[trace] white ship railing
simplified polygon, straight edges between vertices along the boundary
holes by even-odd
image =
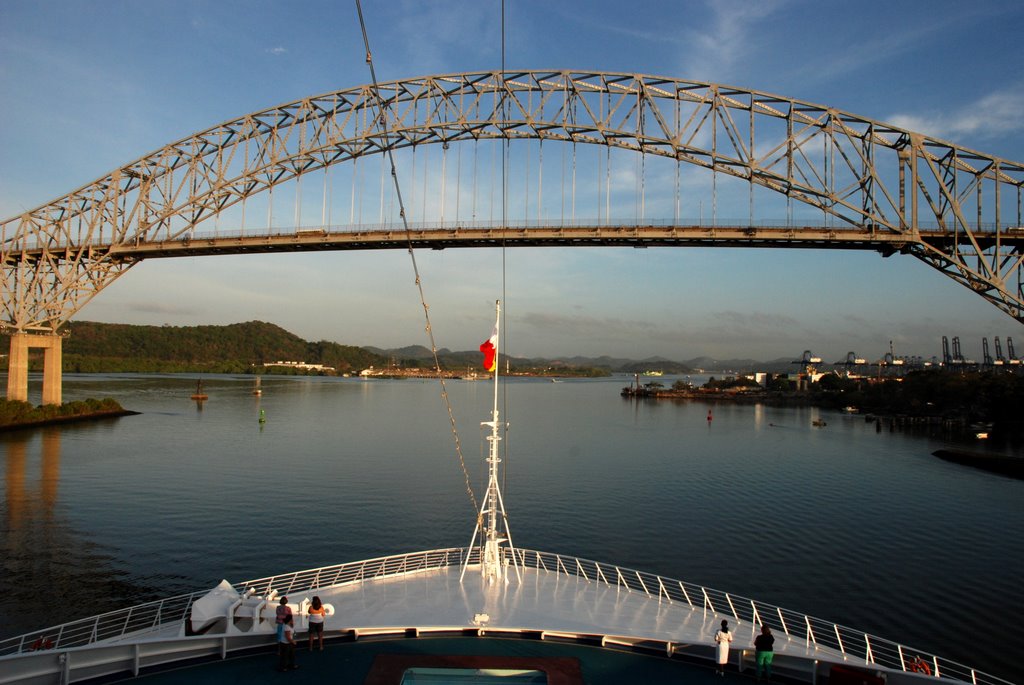
[[[193,601],[207,594],[208,589],[135,606],[69,622],[0,641],[0,657],[47,649],[67,649],[87,646],[98,642],[115,641],[126,636],[141,637],[165,631],[168,625],[184,622],[189,615]],[[410,573],[461,565],[465,548],[451,548],[384,557],[300,571],[236,583],[235,588],[240,592],[251,589],[261,596],[274,589],[280,595]]]
[[[829,649],[839,653],[852,665],[875,666],[913,673],[912,659],[921,658],[932,676],[976,684],[1012,685],[1008,681],[923,650],[913,648],[845,626],[759,601],[680,580],[576,557],[520,549],[516,549],[517,560],[525,568],[533,568],[578,577],[619,587],[663,601],[684,604],[690,607],[755,625],[767,625],[774,631],[805,642],[808,647]]]
[[[912,672],[911,659],[922,658],[933,677],[982,685],[1008,685],[1012,683],[934,654],[828,621],[759,601],[691,583],[623,567],[570,556],[520,549],[515,549],[516,561],[524,568],[569,576],[642,594],[659,601],[679,604],[755,626],[766,625],[794,640],[803,640],[808,648],[829,650],[850,664]],[[84,647],[101,642],[116,642],[122,638],[141,639],[166,631],[169,626],[184,625],[193,601],[207,593],[203,591],[152,602],[56,626],[0,641],[0,658],[43,650],[62,650]],[[460,567],[468,552],[470,564],[479,563],[479,547],[441,549],[378,558],[294,572],[247,581],[234,585],[239,592],[250,589],[263,596],[273,590],[281,595],[453,567]],[[666,644],[666,652],[672,654],[672,645]]]

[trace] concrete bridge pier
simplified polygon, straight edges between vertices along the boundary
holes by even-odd
[[[42,395],[42,404],[62,404],[62,338],[59,334],[43,335],[33,335],[19,332],[11,335],[8,371],[7,400],[28,401],[28,357],[30,348],[44,348],[44,365]]]

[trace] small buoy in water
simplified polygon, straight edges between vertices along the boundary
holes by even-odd
[[[707,415],[707,419],[708,423],[711,423],[713,421],[713,417],[712,412],[713,411],[709,410]]]
[[[259,423],[263,424],[264,423],[266,422],[265,410],[261,409],[260,411],[259,418]]]

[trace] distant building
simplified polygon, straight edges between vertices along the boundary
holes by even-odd
[[[320,364],[308,364],[304,362],[296,361],[280,361],[265,363],[262,365],[265,367],[279,367],[309,371],[331,372],[335,371],[335,367],[327,366]]]

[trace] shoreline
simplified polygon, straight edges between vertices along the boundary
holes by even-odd
[[[933,455],[945,461],[971,467],[1024,481],[1024,457],[1015,456],[991,452],[984,452],[962,449],[947,448],[934,451]]]
[[[118,410],[93,412],[84,414],[21,422],[0,425],[0,433],[62,424],[101,420],[141,414],[141,412],[122,409]]]

